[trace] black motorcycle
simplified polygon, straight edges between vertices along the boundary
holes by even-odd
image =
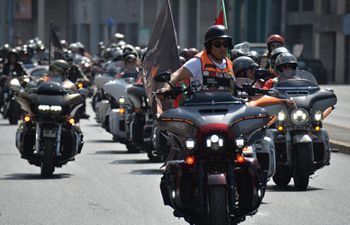
[[[3,103],[2,104],[3,106],[1,112],[2,110],[3,117],[4,119],[8,119],[10,124],[13,125],[18,124],[18,120],[20,120],[23,113],[23,111],[18,103],[15,99],[14,93],[9,87],[10,84],[11,86],[11,82],[19,83],[20,81],[18,80],[24,79],[22,76],[21,78],[15,79],[8,78],[3,81],[1,87],[2,85],[1,94],[2,94],[1,98]]]
[[[278,119],[274,128],[269,129],[270,135],[273,139],[275,144],[276,152],[277,169],[273,180],[279,186],[287,186],[293,176],[295,187],[299,190],[306,190],[309,182],[309,177],[317,170],[329,164],[331,155],[330,149],[328,132],[322,126],[322,121],[331,113],[337,101],[336,95],[330,90],[323,90],[319,87],[315,78],[312,74],[306,71],[297,70],[283,73],[279,75],[278,80],[273,89],[280,95],[293,100],[296,104],[296,108],[282,111],[278,114]]]
[[[186,91],[190,97],[184,101],[183,106],[162,112],[157,120],[159,129],[163,132],[169,145],[170,150],[164,174],[161,180],[160,187],[163,198],[164,204],[171,206],[174,210],[174,216],[182,217],[191,224],[215,224],[219,225],[236,224],[245,220],[246,215],[254,215],[260,206],[264,193],[267,177],[250,147],[264,137],[267,127],[275,121],[275,116],[271,116],[264,107],[258,104],[252,106],[246,103],[243,99],[235,97],[230,92],[216,91],[198,91],[198,84],[193,83],[185,90],[173,87],[173,91],[162,95],[174,97],[180,93]],[[161,74],[156,77],[156,81],[169,81],[169,76]],[[249,87],[250,94],[255,88]],[[282,108],[278,103],[277,108]],[[274,106],[269,105],[270,109]]]
[[[74,160],[76,155],[81,152],[83,144],[83,135],[79,127],[76,123],[78,116],[79,109],[83,104],[83,99],[81,95],[73,91],[65,89],[57,82],[48,81],[36,86],[27,88],[17,92],[16,99],[26,113],[24,114],[23,120],[16,132],[16,146],[20,153],[22,158],[26,159],[31,164],[41,167],[41,175],[44,177],[50,177],[53,173],[56,167],[60,167],[70,161]]]

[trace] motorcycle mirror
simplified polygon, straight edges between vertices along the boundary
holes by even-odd
[[[18,79],[14,78],[16,79],[12,79],[10,82],[10,88],[11,90],[16,92],[20,91],[21,87],[20,83],[19,83]]]
[[[256,69],[255,72],[255,77],[258,81],[260,79],[267,80],[272,77],[272,75],[270,71],[266,69],[264,69],[258,68],[260,69]]]
[[[170,72],[166,71],[167,72],[162,72],[157,74],[154,78],[155,81],[158,82],[166,82],[170,81],[171,77],[171,76]]]

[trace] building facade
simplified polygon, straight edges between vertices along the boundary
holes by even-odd
[[[350,83],[350,0],[225,0],[225,5],[229,30],[233,37],[235,44],[243,41],[256,42],[264,42],[271,33],[279,33],[284,35],[289,48],[296,44],[303,44],[303,58],[321,59],[328,73],[328,82],[333,83]],[[91,51],[95,51],[96,45],[99,41],[109,42],[112,35],[117,32],[125,34],[127,42],[136,45],[147,46],[154,25],[159,11],[165,0],[34,0],[2,0],[0,4],[0,44],[15,42],[17,36],[25,40],[37,36],[48,44],[50,20],[54,23],[55,29],[60,38],[69,42],[80,41]],[[208,26],[212,25],[221,8],[217,0],[170,0],[179,46],[184,47],[196,47],[200,49],[203,47],[204,32]]]

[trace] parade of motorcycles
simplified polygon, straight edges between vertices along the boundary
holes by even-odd
[[[8,16],[8,24],[0,29],[12,31],[0,38],[0,156],[0,225],[70,224],[150,224],[236,225],[242,224],[280,225],[303,224],[307,225],[350,224],[350,177],[349,104],[345,98],[350,90],[347,84],[322,75],[319,69],[304,65],[308,49],[299,37],[275,26],[267,29],[258,37],[238,36],[230,19],[240,20],[244,17],[234,17],[230,1],[212,0],[213,11],[207,19],[198,22],[195,31],[188,32],[181,28],[187,16],[178,23],[178,13],[191,3],[173,0],[157,1],[157,8],[147,1],[135,5],[154,8],[152,26],[138,38],[133,36],[140,31],[134,27],[117,26],[118,20],[111,17],[105,21],[106,30],[100,32],[100,41],[96,38],[90,39],[81,34],[85,28],[78,29],[73,35],[53,17],[30,32],[30,36],[17,28],[15,21],[24,19],[29,6],[31,17],[38,11],[55,7],[51,2],[11,0],[0,4],[16,14]],[[209,5],[209,0],[205,0],[192,6]],[[93,10],[92,3],[85,1],[87,10]],[[72,1],[66,7],[82,5]],[[122,8],[131,14],[130,8]],[[244,29],[258,29],[250,26]]]

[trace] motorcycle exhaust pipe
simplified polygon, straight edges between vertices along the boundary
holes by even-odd
[[[34,154],[39,154],[40,148],[40,134],[41,134],[40,130],[41,132],[40,128],[39,123],[36,123],[36,127],[35,142],[35,149]]]
[[[60,124],[57,131],[56,140],[56,156],[61,156],[60,150],[61,144],[61,137],[62,125]]]

